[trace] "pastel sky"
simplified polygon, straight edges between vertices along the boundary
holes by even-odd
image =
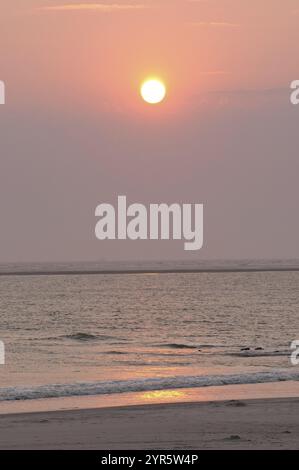
[[[290,104],[290,82],[299,78],[299,64],[297,46],[299,42],[299,0],[116,0],[110,1],[2,0],[0,15],[0,79],[6,84],[6,104],[0,107],[0,262],[91,260],[114,259],[299,258],[298,177],[299,172],[298,143],[299,108]],[[129,202],[153,203],[192,202],[204,203],[204,249],[186,254],[180,241],[99,242],[94,236],[95,208],[101,202],[115,203],[118,194],[127,195]],[[157,106],[151,106],[140,100],[139,87],[143,79],[152,74],[162,77],[168,88],[167,100]]]

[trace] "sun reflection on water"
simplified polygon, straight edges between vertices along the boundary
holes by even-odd
[[[140,395],[140,399],[153,400],[159,400],[170,399],[172,400],[181,399],[187,394],[183,391],[173,390],[159,390],[157,391],[151,391],[144,393]]]

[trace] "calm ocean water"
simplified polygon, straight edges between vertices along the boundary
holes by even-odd
[[[291,379],[299,380],[299,369],[290,364],[290,343],[299,337],[299,272],[261,272],[235,272],[170,274],[160,273],[145,274],[7,275],[0,276],[0,338],[6,346],[6,364],[0,367],[0,401],[21,399],[85,395],[225,384],[230,383],[252,383]],[[30,270],[75,269],[79,265],[55,265],[31,266]],[[110,269],[137,269],[140,265],[117,264]],[[181,267],[170,263],[159,265],[149,264],[151,269]],[[1,266],[1,272],[24,270],[21,266]],[[241,265],[233,264],[228,267],[253,267],[258,265],[243,261]],[[80,265],[80,269],[92,268],[99,269],[98,265]],[[283,265],[294,267],[295,263]],[[281,266],[277,261],[275,267]]]

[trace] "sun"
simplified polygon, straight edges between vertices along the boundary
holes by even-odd
[[[164,99],[166,95],[166,88],[164,84],[161,80],[151,78],[153,79],[148,79],[142,83],[140,90],[141,95],[144,101],[145,101],[150,104],[155,104],[159,103],[164,100]]]

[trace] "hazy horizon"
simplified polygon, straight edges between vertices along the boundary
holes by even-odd
[[[265,0],[262,5],[256,0],[247,4],[234,0],[215,1],[176,0],[61,1],[3,1],[0,16],[0,78],[6,85],[6,104],[0,107],[0,209],[1,219],[0,242],[0,262],[96,261],[104,257],[109,260],[138,259],[156,260],[255,259],[299,259],[298,180],[298,107],[290,105],[290,82],[299,78],[294,45],[299,41],[298,4],[295,0]],[[199,251],[185,253],[181,241],[98,241],[94,234],[96,205],[105,202],[115,204],[118,195],[126,195],[130,203],[204,203],[204,247]],[[160,106],[150,107],[140,100],[139,89],[141,81],[152,73],[158,75],[167,85],[167,98]]]

